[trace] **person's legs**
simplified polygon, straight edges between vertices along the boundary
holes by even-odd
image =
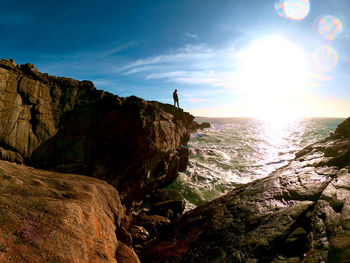
[[[179,101],[177,99],[176,104],[177,102],[177,106],[179,109]]]

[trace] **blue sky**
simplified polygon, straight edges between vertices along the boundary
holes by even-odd
[[[174,0],[82,1],[78,0],[64,1],[22,1],[2,1],[0,21],[1,36],[0,49],[3,58],[14,58],[17,64],[34,63],[40,71],[53,75],[92,80],[97,88],[122,96],[136,95],[147,100],[156,100],[166,103],[172,103],[172,91],[178,88],[181,108],[198,116],[255,116],[265,108],[264,114],[271,115],[277,112],[311,116],[332,116],[347,117],[350,112],[350,90],[348,85],[350,78],[350,33],[349,28],[350,0],[312,0],[305,18],[297,20],[292,17],[280,16],[275,8],[275,0]],[[319,33],[319,22],[326,14],[336,17],[343,27],[337,38],[329,40]],[[330,47],[337,57],[337,61],[327,70],[320,70],[313,60],[313,54],[325,46]],[[285,0],[301,2],[294,6],[305,4],[306,0]],[[303,59],[295,60],[296,56],[302,53]],[[296,63],[305,63],[305,67]]]

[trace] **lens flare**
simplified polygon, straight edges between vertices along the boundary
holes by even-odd
[[[340,20],[337,18],[333,16],[331,16],[327,15],[329,16],[325,16],[319,20],[319,33],[325,38],[329,40],[333,40],[339,36],[343,30],[343,26]]]
[[[285,0],[275,0],[275,2],[274,7],[276,11],[280,16],[285,17],[286,17],[284,10],[284,6]]]
[[[308,14],[310,10],[310,4],[309,0],[275,0],[275,2],[274,6],[276,11],[280,16],[295,20],[300,20],[305,18]]]
[[[337,65],[338,61],[338,55],[334,48],[330,46],[321,46],[314,51],[312,56],[313,62],[316,68],[322,71],[329,71]]]

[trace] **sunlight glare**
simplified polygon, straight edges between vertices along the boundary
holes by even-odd
[[[337,65],[338,61],[338,55],[334,48],[330,46],[322,46],[318,48],[313,52],[312,60],[314,65],[318,70],[323,71],[329,71],[335,67]]]
[[[280,36],[273,36],[257,41],[241,53],[241,65],[239,73],[239,84],[242,92],[248,96],[250,100],[254,102],[254,116],[261,118],[274,118],[287,117],[291,118],[303,114],[297,111],[297,105],[305,90],[308,85],[309,71],[306,56],[301,48]]]

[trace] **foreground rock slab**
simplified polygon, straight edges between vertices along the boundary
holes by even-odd
[[[0,160],[0,262],[8,263],[19,262],[48,262],[63,263],[72,262],[76,263],[99,262],[130,263],[139,262],[138,257],[123,238],[123,222],[125,218],[125,212],[116,190],[110,185],[103,181],[89,177],[45,171]]]
[[[264,179],[258,180],[236,189],[221,197],[186,214],[169,227],[166,235],[150,244],[143,250],[141,258],[143,262],[247,262],[350,262],[350,118],[337,128],[334,135],[322,141],[307,147],[295,155],[297,157],[286,166],[277,170]]]

